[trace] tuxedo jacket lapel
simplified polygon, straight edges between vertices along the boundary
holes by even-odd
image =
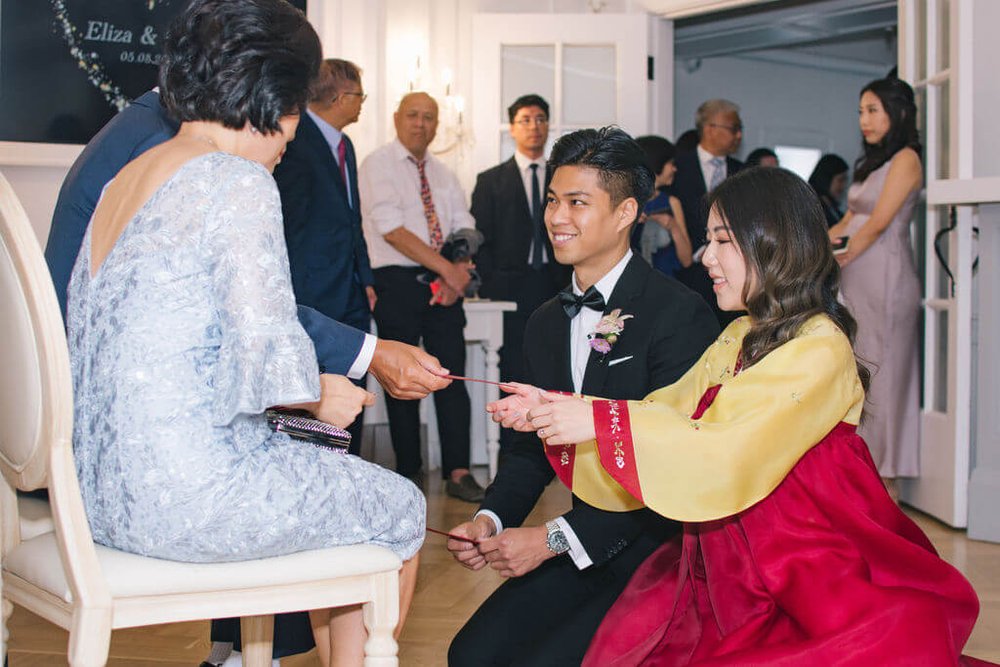
[[[604,309],[604,315],[617,308],[621,310],[623,315],[632,314],[630,306],[637,296],[641,294],[651,267],[637,255],[633,255],[617,283]],[[612,353],[604,354],[591,350],[587,364],[582,385],[582,393],[590,395],[600,395],[609,369],[607,357]],[[621,350],[628,347],[626,342],[627,324],[624,332],[613,348]]]

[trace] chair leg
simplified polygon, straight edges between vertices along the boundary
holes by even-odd
[[[365,644],[364,667],[398,667],[398,645],[393,636],[399,616],[399,594],[398,571],[373,575],[372,580],[373,595],[371,600],[363,605],[364,624],[368,632],[368,639]]]
[[[261,615],[263,616],[242,617],[241,622],[242,654],[244,667],[270,667],[272,658],[272,649],[274,626],[274,615]]]
[[[5,667],[7,660],[7,645],[9,637],[8,624],[13,611],[13,604],[5,598],[2,598],[2,620],[0,620],[0,654],[3,658]],[[0,578],[0,596],[2,596],[2,578]]]
[[[69,640],[68,655],[68,661],[71,667],[102,667],[107,663],[110,644],[112,619],[110,609],[78,608],[74,611]]]

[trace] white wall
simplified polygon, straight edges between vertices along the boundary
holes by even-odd
[[[865,74],[856,74],[760,61],[737,57],[704,59],[696,71],[688,72],[683,61],[675,64],[675,132],[679,134],[693,127],[697,107],[707,99],[723,97],[740,105],[744,136],[739,155],[740,159],[755,148],[780,144],[812,147],[838,154],[851,165],[859,154],[861,141],[857,121],[858,96],[861,88],[875,77]]]
[[[1000,107],[1000,78],[996,73],[997,61],[984,45],[993,45],[990,50],[997,51],[996,42],[996,26],[1000,24],[1000,2],[979,0],[974,7],[973,35],[972,44],[977,45],[973,64],[973,134],[974,138],[973,153],[973,176],[978,177],[991,177],[1000,176],[1000,125],[997,121],[997,111]]]
[[[644,12],[643,3],[635,0],[313,0],[309,4],[309,18],[319,33],[327,56],[348,58],[363,68],[363,83],[368,96],[360,121],[349,129],[361,159],[373,149],[393,138],[392,113],[400,96],[407,91],[407,82],[417,55],[421,56],[421,87],[437,96],[444,94],[440,76],[446,66],[454,72],[454,91],[466,97],[468,119],[476,112],[474,100],[469,99],[474,74],[471,70],[472,51],[471,34],[472,16],[477,12],[532,13],[589,13],[593,6],[600,6],[605,13]],[[19,157],[0,151],[0,170],[10,182],[26,209],[41,241],[44,245],[59,188],[71,161],[59,166],[14,166],[23,164]],[[468,188],[476,177],[469,157],[453,156],[447,158]]]

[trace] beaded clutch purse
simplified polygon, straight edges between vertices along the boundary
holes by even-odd
[[[305,411],[279,408],[270,408],[265,413],[266,419],[272,430],[284,433],[295,439],[302,440],[318,446],[342,452],[347,452],[352,436],[348,431],[331,425],[313,418]]]

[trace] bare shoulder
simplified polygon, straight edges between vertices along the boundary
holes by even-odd
[[[909,147],[905,147],[896,154],[890,167],[890,173],[895,172],[905,175],[910,175],[915,174],[922,175],[922,165],[920,157],[914,149]]]

